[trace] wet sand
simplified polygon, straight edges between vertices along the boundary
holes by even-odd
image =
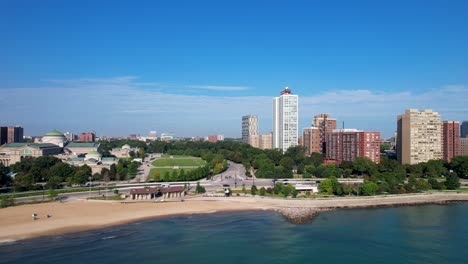
[[[58,202],[18,206],[0,209],[0,242],[5,242],[44,236],[61,234],[94,229],[123,224],[144,219],[185,214],[213,213],[223,211],[270,210],[279,210],[292,207],[314,209],[318,211],[340,208],[355,208],[412,205],[435,203],[444,203],[456,201],[468,201],[468,193],[435,193],[431,194],[401,195],[366,197],[345,197],[322,199],[289,199],[258,197],[196,197],[186,198],[185,202],[175,201],[157,202],[130,202],[126,203],[111,201],[88,201],[84,200],[60,203]],[[32,220],[32,213],[38,214],[38,220]],[[47,214],[51,214],[51,218],[46,218]]]

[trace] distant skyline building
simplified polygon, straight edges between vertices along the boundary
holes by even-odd
[[[93,132],[83,132],[85,133],[80,133],[79,140],[81,142],[95,142],[95,133]]]
[[[16,143],[23,142],[23,137],[24,131],[23,127],[19,126],[9,126],[7,127],[6,128],[6,136],[7,140],[6,143]]]
[[[315,115],[313,121],[313,126],[319,128],[320,138],[321,149],[320,153],[325,153],[326,151],[326,145],[327,135],[333,132],[333,130],[337,128],[337,123],[336,119],[330,117],[330,114],[326,113],[322,113],[322,114]]]
[[[328,160],[334,160],[338,165],[344,161],[352,162],[354,160],[359,157],[366,157],[376,163],[380,163],[380,132],[372,132],[353,129],[336,129],[327,135],[327,143],[326,156]]]
[[[242,142],[248,144],[249,140],[249,137],[253,135],[258,135],[258,117],[255,115],[247,115],[242,117]]]
[[[206,137],[205,140],[208,141],[212,143],[216,143],[216,142],[224,140],[224,135],[210,135]]]
[[[281,91],[280,96],[273,99],[273,149],[280,149],[284,152],[290,147],[298,146],[298,96],[292,94],[290,89],[287,87]]]
[[[157,132],[155,131],[150,131],[148,137],[149,140],[153,141],[157,140]]]
[[[318,127],[312,126],[312,127],[303,129],[302,138],[302,146],[306,148],[306,153],[309,155],[315,152],[316,153],[322,153],[322,146],[320,129]]]
[[[404,114],[397,117],[397,158],[400,163],[405,164],[417,164],[421,162],[426,162],[430,160],[434,160],[443,159],[443,145],[442,118],[438,113],[428,109],[420,111],[416,109],[407,109]]]
[[[166,133],[161,133],[161,137],[160,137],[162,141],[170,141],[174,140],[174,135],[176,134],[172,133],[164,132]]]
[[[444,158],[447,162],[451,162],[452,157],[461,156],[460,143],[460,125],[459,121],[443,121],[443,152]]]
[[[7,134],[8,132],[8,128],[6,127],[0,127],[0,145],[6,144],[8,142],[8,138]]]
[[[462,122],[461,127],[460,137],[468,137],[468,120],[467,122],[466,120]]]
[[[460,138],[460,150],[461,150],[460,152],[461,156],[468,156],[468,137],[464,137],[466,138]]]

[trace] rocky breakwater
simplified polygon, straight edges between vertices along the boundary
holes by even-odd
[[[296,224],[306,224],[311,222],[315,216],[316,216],[322,211],[327,211],[332,209],[324,208],[302,207],[279,207],[275,209],[275,210],[279,212],[290,222]]]

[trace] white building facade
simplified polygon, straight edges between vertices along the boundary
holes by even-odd
[[[280,149],[284,152],[290,147],[298,146],[298,96],[291,93],[291,90],[287,87],[281,91],[281,96],[273,98],[273,149]]]

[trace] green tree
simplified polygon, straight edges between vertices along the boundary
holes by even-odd
[[[303,172],[304,178],[310,178],[314,176],[315,168],[315,167],[312,163],[311,165],[307,165],[304,167],[304,171]]]
[[[252,195],[256,195],[256,194],[258,190],[256,186],[254,185],[252,185],[251,188],[251,193]]]
[[[293,165],[294,167],[295,162],[293,158],[286,156],[281,159],[279,164],[287,170],[292,170]]]
[[[432,189],[432,185],[428,182],[423,179],[418,179],[415,185],[415,187],[417,190],[421,190],[424,191]]]
[[[318,189],[322,192],[324,192],[330,195],[333,194],[338,194],[339,191],[340,193],[341,186],[339,182],[337,181],[336,177],[333,176],[329,178],[324,180],[318,185]]]
[[[428,182],[431,186],[432,189],[438,190],[442,189],[442,187],[443,183],[440,183],[436,180],[438,179],[433,178],[429,178]]]
[[[181,169],[179,173],[179,180],[184,181],[186,180],[185,171],[184,169]]]
[[[454,172],[452,172],[447,175],[446,180],[444,183],[448,190],[454,190],[459,188],[460,186],[460,181],[458,175]]]
[[[378,189],[378,187],[376,183],[371,181],[368,181],[361,185],[362,195],[368,196],[375,195]]]
[[[351,195],[353,191],[353,189],[352,185],[348,184],[344,184],[342,185],[343,193],[344,193],[348,195]]]
[[[454,172],[458,175],[463,178],[468,178],[468,156],[458,156],[453,158],[452,159],[450,165],[450,166]]]
[[[7,186],[11,184],[12,182],[12,178],[5,173],[4,171],[0,170],[0,186]]]
[[[87,165],[86,164],[78,168],[74,174],[72,180],[74,184],[85,184],[88,180],[89,177],[91,177],[91,172],[92,172],[91,168]]]
[[[170,181],[178,181],[178,171],[175,169],[173,169],[171,174]]]
[[[195,190],[197,194],[205,193],[206,191],[206,190],[202,185],[201,187],[200,182],[197,182],[196,188]]]
[[[410,176],[408,179],[408,187],[412,189],[414,189],[416,185],[417,181],[415,177],[414,176]]]
[[[263,186],[262,188],[260,188],[259,192],[260,196],[265,196],[266,192],[266,190]]]

